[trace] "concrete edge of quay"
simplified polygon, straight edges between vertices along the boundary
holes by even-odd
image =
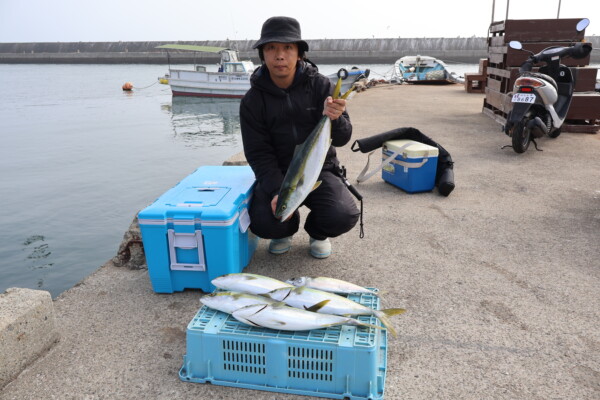
[[[50,293],[46,291],[20,288],[8,288],[0,297],[0,361],[0,390],[24,369],[53,346],[58,341],[60,336],[56,326],[53,302]]]
[[[15,378],[26,368],[51,348],[61,338],[55,321],[54,303],[48,291],[13,287],[0,294],[0,360],[0,390]],[[223,162],[223,165],[247,165],[243,151],[233,155]]]

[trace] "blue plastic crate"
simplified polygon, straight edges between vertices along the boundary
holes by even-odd
[[[199,168],[161,196],[152,204],[139,212],[138,217],[150,279],[155,292],[166,293],[188,289],[201,289],[207,293],[215,290],[211,280],[224,274],[241,272],[249,263],[255,251],[259,239],[248,229],[249,223],[248,209],[256,177],[249,166],[204,166]]]
[[[316,330],[291,332],[252,327],[238,321],[228,314],[203,306],[189,324],[187,330],[187,351],[179,374],[182,381],[205,383],[242,388],[313,396],[337,399],[368,400],[383,399],[387,358],[387,331],[378,329],[345,325]],[[370,294],[347,296],[351,299],[374,309],[379,309],[379,298]],[[377,318],[369,316],[359,316],[358,320],[382,326]]]

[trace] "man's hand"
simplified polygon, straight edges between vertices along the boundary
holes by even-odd
[[[271,202],[271,206],[273,214],[274,215],[275,215],[277,204],[278,199],[278,195],[275,195]],[[294,214],[293,212],[284,222],[285,222],[291,219]]]
[[[275,195],[271,202],[271,206],[273,214],[274,216],[276,212],[277,203],[278,199],[278,195]]]
[[[330,96],[325,99],[324,105],[324,109],[323,114],[329,117],[332,121],[338,119],[346,109],[346,100],[342,99],[334,99]]]

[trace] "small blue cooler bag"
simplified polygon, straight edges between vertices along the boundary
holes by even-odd
[[[408,193],[412,193],[430,191],[434,189],[438,157],[438,148],[418,142],[410,140],[392,140],[384,143],[382,149],[382,178],[387,182],[402,189]]]
[[[248,208],[255,181],[254,174],[249,166],[205,166],[199,168],[161,196],[154,203],[138,213],[138,218],[151,282],[155,292],[170,293],[188,288],[197,288],[210,293],[216,288],[211,284],[211,280],[223,274],[240,272],[247,266],[257,246],[258,239],[248,228],[250,223]]]

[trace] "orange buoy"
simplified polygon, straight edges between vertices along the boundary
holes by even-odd
[[[127,83],[123,84],[122,89],[125,91],[131,91],[133,87],[133,84],[130,82],[125,82]]]

